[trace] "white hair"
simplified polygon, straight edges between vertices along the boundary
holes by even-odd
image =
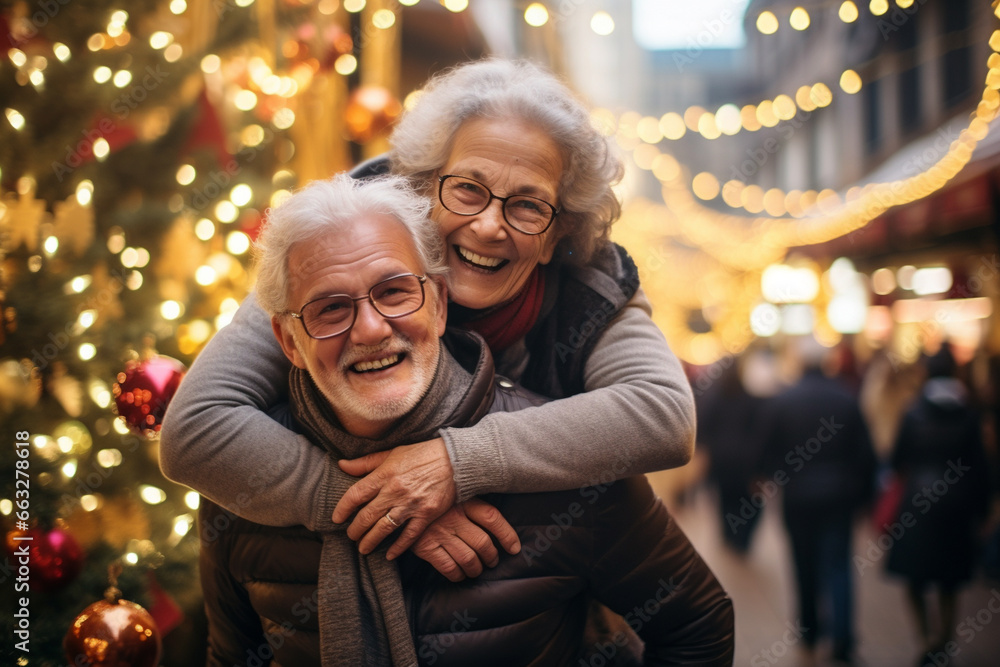
[[[569,261],[585,264],[600,243],[606,241],[612,223],[620,216],[621,206],[611,187],[623,176],[622,162],[612,151],[609,141],[592,125],[587,107],[553,74],[530,62],[489,59],[459,66],[436,76],[425,86],[412,109],[403,114],[390,138],[392,172],[409,177],[415,186],[429,192],[432,188],[434,172],[444,166],[450,154],[454,135],[465,122],[475,119],[518,119],[535,125],[548,135],[559,148],[565,166],[559,183],[558,196],[562,210],[555,221],[556,238],[560,240],[558,255]]]
[[[367,215],[387,215],[397,219],[406,229],[412,238],[425,275],[441,275],[447,271],[444,248],[437,225],[429,217],[431,205],[428,199],[415,192],[406,179],[397,175],[357,180],[346,174],[340,174],[326,180],[314,181],[268,212],[265,224],[255,244],[257,271],[257,298],[262,308],[272,316],[288,312],[289,255],[295,244],[309,241],[331,232],[349,233],[351,228]]]

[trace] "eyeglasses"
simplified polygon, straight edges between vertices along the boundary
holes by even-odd
[[[356,302],[367,299],[381,316],[388,319],[400,318],[415,312],[423,306],[425,300],[424,283],[428,277],[412,274],[402,274],[383,280],[372,287],[367,294],[357,297],[341,294],[324,296],[310,301],[303,306],[299,312],[289,312],[292,316],[300,320],[307,334],[313,339],[327,339],[344,333],[352,328],[356,320],[358,308]]]
[[[520,232],[530,235],[537,235],[546,231],[560,210],[543,200],[525,195],[513,195],[506,197],[495,196],[484,184],[472,179],[456,175],[439,176],[439,199],[444,208],[454,213],[465,216],[475,215],[485,210],[494,199],[501,201],[504,220],[512,227]]]

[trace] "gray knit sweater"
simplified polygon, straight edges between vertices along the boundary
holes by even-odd
[[[442,430],[453,468],[459,501],[488,492],[514,493],[562,490],[609,482],[626,476],[684,465],[690,458],[694,444],[694,405],[691,390],[680,364],[651,318],[648,302],[641,290],[605,329],[584,366],[584,393],[513,413],[490,414],[474,426]],[[224,327],[198,356],[169,406],[160,438],[160,463],[166,477],[195,489],[232,512],[258,523],[276,526],[304,525],[316,531],[328,527],[336,499],[320,492],[340,470],[325,453],[266,413],[284,412],[278,406],[287,399],[288,362],[274,338],[268,317],[251,295],[242,305],[230,326]],[[504,370],[519,364],[503,363]]]

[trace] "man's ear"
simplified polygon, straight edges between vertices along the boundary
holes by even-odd
[[[437,276],[433,276],[429,279],[437,285],[437,311],[435,314],[435,321],[438,337],[442,336],[445,331],[447,323],[447,317],[448,295],[446,283],[443,279]]]
[[[295,343],[294,336],[286,325],[294,325],[290,316],[272,316],[271,321],[273,332],[284,353],[293,365],[301,369],[306,370],[305,362]]]

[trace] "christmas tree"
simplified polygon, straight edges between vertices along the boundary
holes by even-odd
[[[358,143],[381,135],[400,106],[390,94],[373,107],[349,89],[378,80],[359,78],[360,49],[380,51],[380,62],[392,62],[393,23],[379,3],[356,3],[352,14],[335,1],[172,0],[128,2],[46,0],[0,4],[0,281],[0,420],[7,443],[0,450],[0,509],[7,545],[1,579],[15,594],[17,615],[3,615],[4,665],[66,665],[62,640],[80,612],[103,596],[113,566],[122,597],[149,610],[164,641],[164,664],[190,665],[204,659],[197,620],[201,604],[197,575],[196,494],[163,478],[157,463],[157,433],[163,412],[187,364],[230,317],[249,288],[248,251],[266,208],[296,185],[344,169],[362,155]],[[29,550],[27,578],[17,558]],[[376,27],[359,31],[362,20]]]

